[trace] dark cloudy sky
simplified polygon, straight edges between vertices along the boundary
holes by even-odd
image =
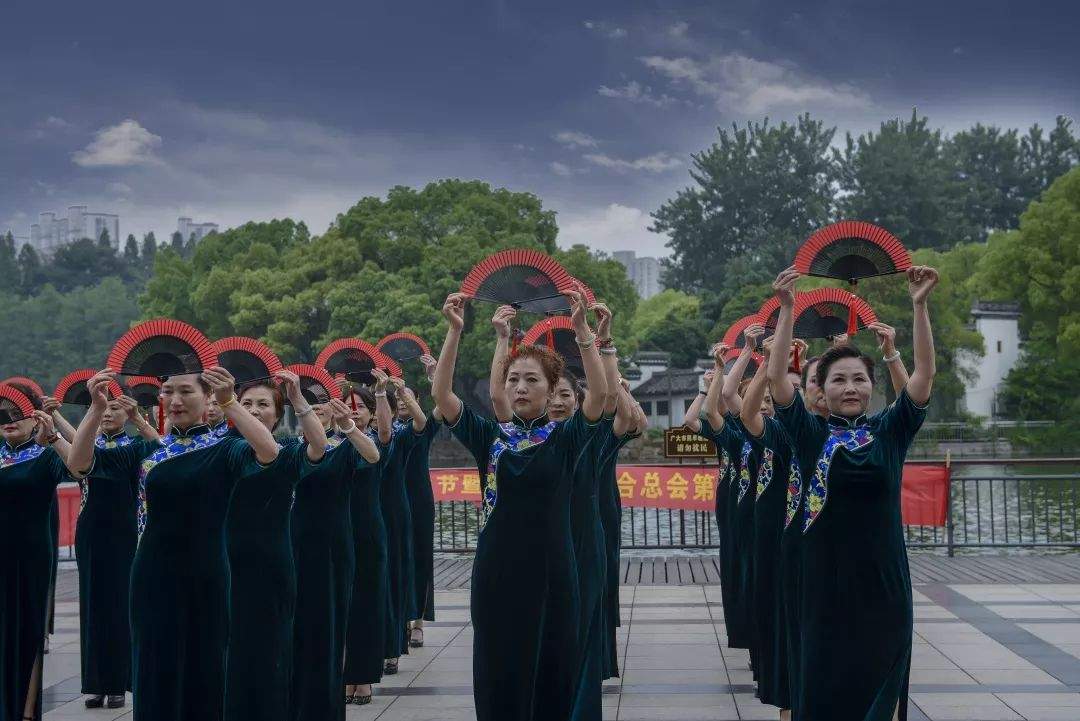
[[[1052,123],[1055,114],[1075,116],[1080,108],[1080,4],[1074,1],[746,2],[520,2],[502,1],[229,3],[64,2],[15,0],[0,13],[0,229],[25,235],[38,213],[78,204],[121,215],[121,235],[152,230],[165,240],[181,214],[229,225],[284,216],[305,220],[316,233],[360,197],[444,177],[479,178],[501,186],[534,192],[559,213],[560,241],[663,255],[663,238],[647,233],[648,213],[688,181],[689,154],[712,143],[717,126],[761,118],[785,119],[807,110],[844,130],[863,131],[915,107],[950,132],[978,121],[1012,127]]]

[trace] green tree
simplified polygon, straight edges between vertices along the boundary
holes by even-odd
[[[750,123],[744,128],[718,129],[719,140],[706,150],[692,156],[691,176],[696,185],[683,189],[653,213],[653,231],[668,234],[672,255],[665,262],[664,280],[666,287],[718,296],[708,304],[720,308],[744,283],[769,281],[792,257],[796,248],[811,232],[828,221],[832,204],[835,167],[828,149],[836,130],[804,114],[793,124]]]
[[[103,228],[100,235],[97,240],[98,246],[103,249],[107,249],[112,250],[112,240],[107,228]]]
[[[631,324],[633,336],[640,350],[653,351],[666,351],[671,353],[673,367],[692,367],[697,359],[708,356],[709,344],[707,321],[701,315],[700,298],[672,289],[667,290],[639,303]]]
[[[113,276],[120,277],[125,280],[131,279],[124,261],[115,254],[111,245],[105,245],[87,238],[59,247],[47,266],[43,269],[47,279],[59,292],[64,293],[74,288],[97,284],[103,278]]]
[[[963,186],[959,199],[961,212],[968,223],[980,231],[980,241],[989,230],[1015,227],[1029,199],[1024,197],[1024,174],[1020,158],[1020,145],[1016,129],[1003,131],[996,127],[976,124],[973,128],[956,134],[945,143],[944,150]]]
[[[137,239],[133,234],[129,234],[126,240],[123,255],[125,261],[129,267],[134,270],[138,266],[139,260],[139,245]]]
[[[35,248],[29,244],[24,244],[20,250],[17,259],[19,286],[21,294],[28,296],[40,288],[44,279],[41,260]]]
[[[142,245],[140,254],[142,261],[143,268],[147,271],[152,270],[158,249],[158,245],[155,237],[153,231],[151,231],[143,235]]]
[[[1042,129],[1038,124],[1031,127],[1026,135],[1020,140],[1020,160],[1024,175],[1024,197],[1027,202],[1033,201],[1058,178],[1080,163],[1080,139],[1072,134],[1072,120],[1063,116],[1057,116],[1054,127],[1045,138]]]
[[[873,222],[891,231],[910,249],[925,248],[946,249],[956,243],[982,239],[982,231],[966,220],[961,210],[965,187],[944,156],[942,132],[929,129],[926,118],[913,111],[910,121],[894,119],[882,123],[878,133],[868,132],[855,139],[849,132],[843,151],[833,150],[839,170],[839,213],[841,217]]]
[[[184,251],[184,240],[181,233],[178,231],[174,231],[171,236],[170,247],[180,255],[182,256]]]
[[[0,237],[0,277],[12,279],[18,277],[18,259],[14,237],[10,229],[6,234]]]

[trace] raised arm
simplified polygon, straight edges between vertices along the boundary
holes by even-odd
[[[574,289],[564,293],[571,305],[571,319],[575,333],[575,339],[580,349],[587,387],[581,409],[586,421],[595,422],[602,417],[607,400],[607,384],[604,370],[596,344],[597,337],[588,325],[585,289],[580,283],[575,283]]]
[[[146,440],[152,442],[158,442],[160,437],[156,430],[139,411],[138,404],[134,398],[122,395],[115,399],[123,407],[128,420],[131,423],[135,426],[140,436]]]
[[[389,383],[389,376],[379,368],[374,368],[372,373],[376,380],[374,395],[376,400],[376,415],[379,440],[384,445],[390,443],[393,433],[392,423],[393,419],[393,414],[387,398],[387,387]]]
[[[727,344],[717,343],[712,347],[712,353],[714,360],[714,376],[712,382],[708,387],[703,405],[707,420],[714,431],[722,430],[724,423],[724,412],[726,405],[722,405],[722,394],[726,381],[724,370],[724,356],[728,350]]]
[[[61,403],[58,400],[50,396],[43,396],[41,399],[44,411],[51,416],[55,430],[61,437],[69,443],[74,439],[75,429],[60,412]]]
[[[715,369],[711,369],[705,372],[699,383],[699,391],[686,411],[683,425],[688,429],[696,433],[700,432],[701,428],[701,421],[700,417],[708,391],[715,379]]]
[[[773,284],[773,288],[780,301],[780,311],[773,341],[773,348],[790,348],[793,340],[795,285],[801,275],[792,265],[781,272]],[[788,359],[786,353],[775,353],[769,358],[767,374],[772,390],[774,402],[780,406],[788,406],[795,398],[795,389],[786,379],[788,368]]]
[[[934,377],[936,373],[936,360],[934,342],[928,308],[928,297],[939,280],[939,273],[929,266],[914,266],[907,271],[908,287],[913,304],[914,318],[913,325],[914,369],[907,383],[907,392],[912,401],[917,405],[923,406],[929,401]]]
[[[35,410],[32,415],[38,422],[34,434],[34,440],[38,445],[51,447],[65,463],[70,453],[70,445],[59,433],[55,428],[53,415],[45,411]]]
[[[496,419],[500,422],[507,422],[511,420],[513,414],[511,404],[506,394],[503,373],[510,349],[510,340],[512,332],[512,322],[518,313],[511,305],[498,306],[492,320],[496,333],[496,344],[492,359],[489,380],[489,393]]]
[[[747,367],[753,355],[754,350],[764,335],[764,327],[759,324],[752,324],[745,329],[743,333],[745,339],[745,343],[729,374],[725,377],[722,392],[722,399],[728,411],[737,415],[741,413],[742,405],[742,399],[738,393],[738,387],[744,376]]]
[[[612,324],[612,312],[605,303],[596,303],[591,307],[597,317],[597,343],[602,365],[604,369],[605,387],[605,397],[604,414],[608,417],[618,413],[618,387],[620,378],[617,351],[612,342],[611,328]],[[623,422],[628,420],[624,415]]]
[[[276,459],[280,449],[270,430],[260,421],[250,414],[237,400],[235,392],[236,379],[223,367],[215,366],[202,372],[202,379],[210,385],[217,400],[226,418],[239,433],[246,439],[253,449],[257,461],[261,464],[268,465]]]
[[[93,464],[94,443],[97,436],[101,418],[107,406],[109,385],[114,379],[116,374],[105,368],[87,381],[87,387],[91,400],[91,405],[78,426],[65,462],[72,475],[76,478],[84,478],[91,469]]]
[[[867,326],[877,337],[879,349],[882,353],[882,359],[887,367],[894,393],[898,395],[907,384],[909,377],[900,354],[895,347],[895,338],[896,332],[894,328],[884,323],[876,322]]]
[[[328,440],[321,422],[301,392],[299,375],[287,370],[282,370],[275,374],[276,378],[281,381],[286,395],[300,424],[303,436],[306,441],[306,455],[311,462],[318,462],[323,458],[328,446]]]
[[[425,376],[430,384],[433,380],[435,371],[437,364],[437,360],[429,354],[422,355],[420,360],[424,367],[425,372]],[[440,412],[435,406],[432,410],[432,418],[440,422],[443,420]]]
[[[347,438],[350,443],[365,460],[372,464],[377,463],[380,458],[380,451],[378,446],[372,438],[355,424],[351,417],[351,409],[338,399],[332,399],[328,402],[327,407],[331,414],[332,422],[339,432]],[[320,433],[325,436],[325,434],[320,425]]]
[[[466,298],[463,294],[455,293],[447,298],[441,311],[448,322],[448,330],[436,367],[432,382],[432,396],[441,415],[448,424],[453,426],[461,415],[462,403],[453,390],[453,381],[460,340],[464,324],[464,305]]]
[[[742,400],[740,418],[747,431],[755,437],[760,437],[764,432],[764,421],[761,411],[761,407],[768,384],[768,361],[770,354],[767,346],[763,344],[763,351],[766,355],[766,362],[760,365],[747,388]],[[781,382],[790,385],[786,378]]]
[[[404,379],[400,378],[392,377],[389,382],[395,387],[395,396],[403,400],[412,420],[413,429],[415,433],[419,434],[423,432],[426,427],[427,422],[427,418],[423,410],[419,404],[415,396],[406,386]]]

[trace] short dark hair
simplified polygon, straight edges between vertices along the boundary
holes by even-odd
[[[272,380],[263,380],[244,384],[240,389],[237,395],[238,400],[242,400],[245,394],[249,391],[255,388],[265,388],[270,389],[277,417],[277,423],[280,423],[284,414],[284,396],[280,388]]]
[[[830,366],[839,360],[846,358],[856,358],[862,361],[866,368],[871,384],[874,380],[874,360],[852,345],[846,344],[831,347],[820,356],[815,374],[815,378],[819,386],[824,387]]]
[[[808,381],[810,368],[820,360],[820,356],[814,356],[804,359],[801,374],[802,385],[804,389]]]
[[[355,387],[352,392],[359,398],[361,403],[367,408],[369,414],[374,415],[376,411],[376,400],[373,391],[366,386],[359,385]],[[389,391],[387,397],[388,403],[390,400]]]
[[[567,381],[575,396],[579,407],[584,401],[586,389],[583,379],[579,379],[577,375],[565,367],[560,377]]]

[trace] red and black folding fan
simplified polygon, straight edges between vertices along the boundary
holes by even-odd
[[[567,367],[580,377],[583,373],[584,366],[582,361],[581,350],[576,341],[576,336],[571,319],[566,316],[553,316],[544,319],[533,325],[522,337],[522,343],[526,345],[544,345],[562,355]]]
[[[157,408],[157,427],[159,435],[165,433],[165,407],[161,394],[162,380],[155,376],[129,376],[124,380],[127,387],[126,395],[133,397],[140,408]]]
[[[17,388],[6,383],[0,383],[0,424],[16,423],[32,416],[34,409],[33,403],[26,394]]]
[[[774,295],[765,301],[758,311],[757,316],[757,322],[764,326],[765,330],[765,337],[770,337],[775,332],[778,322],[780,310],[780,301],[778,297]]]
[[[221,339],[212,343],[213,348],[217,355],[219,365],[228,370],[235,377],[237,386],[241,387],[250,383],[274,379],[276,373],[283,369],[283,365],[277,355],[265,344],[254,338],[239,336],[234,336]]]
[[[342,392],[334,378],[325,368],[311,364],[294,364],[287,367],[286,369],[296,374],[300,379],[299,383],[302,396],[311,404],[326,404],[331,399],[342,399]]]
[[[386,336],[377,343],[375,348],[399,364],[409,360],[419,359],[422,355],[431,355],[430,347],[424,340],[416,335],[404,332],[398,332]]]
[[[853,337],[859,329],[877,321],[875,313],[866,301],[846,290],[838,288],[820,288],[797,295],[794,310],[794,336],[801,338],[827,338],[844,333]]]
[[[63,377],[56,386],[53,395],[60,403],[84,406],[90,407],[92,400],[86,382],[98,372],[93,369],[81,369],[72,372]],[[110,399],[122,395],[123,391],[118,383],[113,381],[108,384],[107,388]]]
[[[37,382],[30,378],[22,376],[13,376],[0,381],[5,384],[20,386],[32,391],[39,399],[45,395],[43,388]]]
[[[753,352],[745,370],[742,378],[751,378],[757,371],[760,365],[764,360],[763,356],[756,352]],[[725,375],[730,372],[742,351],[733,349],[728,351],[725,356],[724,369]]]
[[[722,339],[722,343],[730,349],[740,349],[745,346],[746,340],[743,332],[751,325],[761,323],[757,314],[742,317],[733,323],[726,331]]]
[[[510,305],[520,310],[538,313],[559,313],[569,311],[569,305],[562,293],[573,288],[573,279],[556,260],[538,251],[523,249],[513,249],[499,252],[483,260],[470,271],[461,285],[460,292],[472,299],[502,305]]]
[[[596,303],[596,298],[594,293],[590,287],[585,283],[572,276],[570,278],[572,284],[580,284],[585,292],[585,296],[586,306],[589,307]]]
[[[382,369],[392,376],[401,377],[402,371],[398,363],[367,342],[356,338],[342,338],[334,341],[327,345],[318,356],[315,363],[334,376],[341,374],[348,380],[369,385],[375,383],[375,379],[371,372],[375,368]]]
[[[211,343],[199,330],[184,322],[170,319],[157,319],[138,324],[120,338],[110,353],[107,362],[109,368],[121,375],[132,376],[152,376],[164,381],[170,376],[199,373],[206,369],[217,365],[217,355]]]
[[[853,284],[864,278],[903,272],[912,266],[911,256],[899,239],[885,229],[868,222],[844,220],[827,226],[813,233],[803,244],[797,252],[794,265],[797,270],[806,275],[841,279]]]

